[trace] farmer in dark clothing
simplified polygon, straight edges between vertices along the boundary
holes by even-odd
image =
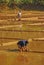
[[[22,40],[17,43],[17,44],[20,51],[27,51],[27,47],[28,41],[26,40]]]

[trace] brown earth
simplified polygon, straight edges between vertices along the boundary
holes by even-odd
[[[8,12],[0,13],[0,65],[40,65],[44,64],[44,23],[43,25],[44,21],[44,12],[36,11],[22,11],[22,16],[21,21],[18,21],[17,15],[17,11],[14,12],[13,10],[12,12],[6,11]],[[24,39],[29,40],[29,44],[28,45],[29,52],[21,52],[23,53],[16,51],[18,50],[17,46],[17,42],[21,39]],[[39,40],[40,39],[35,40],[31,40],[33,39],[36,38],[34,39],[38,38],[42,38]],[[38,24],[41,23],[41,25]],[[35,25],[36,24],[38,25]]]

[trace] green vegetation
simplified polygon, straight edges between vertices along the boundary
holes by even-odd
[[[14,0],[9,0],[8,5],[8,7],[14,9],[15,8],[15,4]]]
[[[31,4],[29,3],[34,4],[39,4],[37,3],[44,5],[44,0],[0,0],[0,3],[8,2],[7,3],[13,2],[17,4],[20,4],[18,3],[23,4]]]
[[[13,0],[17,2],[16,3],[28,4],[31,4],[29,3],[34,4],[39,4],[37,3],[42,4],[44,5],[44,0]]]
[[[40,8],[42,6],[43,9],[44,7],[44,0],[0,0],[0,5],[2,5],[3,3],[3,5],[7,4],[7,7],[14,9],[16,6],[22,8],[26,7],[27,5],[29,7],[30,5],[30,9],[32,6],[32,9],[35,5],[36,6]],[[37,7],[35,7],[35,8],[36,8]]]

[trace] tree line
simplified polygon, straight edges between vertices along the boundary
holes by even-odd
[[[23,6],[34,6],[32,5],[36,6],[40,6],[38,5],[43,6],[44,6],[44,0],[0,0],[0,6],[8,6],[10,8],[14,9],[16,6],[21,8]]]

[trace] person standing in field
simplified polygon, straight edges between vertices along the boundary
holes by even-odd
[[[20,9],[18,12],[18,21],[21,21],[21,18],[22,14]]]

